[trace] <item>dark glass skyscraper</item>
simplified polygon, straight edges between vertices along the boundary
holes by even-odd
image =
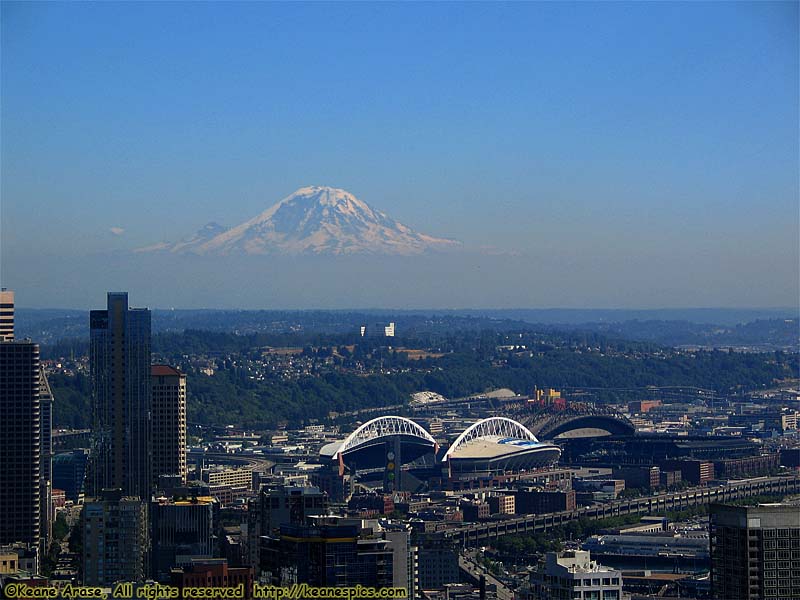
[[[152,484],[150,439],[151,433],[151,315],[149,309],[128,309],[128,293],[108,293],[108,310],[93,310],[90,314],[90,364],[93,410],[93,439],[91,463],[91,493],[98,496],[103,489],[116,488],[122,490],[123,495],[149,499]]]
[[[0,545],[23,542],[36,547],[40,542],[40,501],[40,449],[41,439],[39,346],[29,341],[0,341]]]

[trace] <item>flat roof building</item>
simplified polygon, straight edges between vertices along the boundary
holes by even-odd
[[[38,547],[40,543],[41,529],[41,496],[40,492],[41,446],[40,383],[39,346],[29,341],[0,341],[0,545],[21,542]]]
[[[126,495],[148,499],[154,483],[151,476],[151,423],[152,401],[151,378],[151,315],[148,309],[128,309],[128,293],[108,293],[107,309],[90,311],[90,375],[93,410],[91,473],[90,483],[93,496],[105,489],[118,488]]]
[[[620,600],[622,596],[622,573],[591,560],[589,551],[579,551],[575,550],[560,553],[550,552],[546,554],[544,566],[532,575],[532,597],[541,600]]]
[[[187,433],[187,398],[186,375],[173,367],[165,365],[152,365],[151,370],[152,394],[152,448],[153,476],[156,482],[161,475],[179,475],[184,485],[187,479],[186,437]]]
[[[149,541],[148,530],[147,504],[136,497],[124,496],[121,490],[103,490],[99,499],[85,503],[83,510],[83,554],[82,558],[83,572],[83,581],[87,585],[109,586],[117,582],[141,582],[145,580]]]
[[[15,307],[14,292],[3,288],[0,291],[0,341],[14,341],[14,309]]]
[[[169,582],[172,568],[191,564],[194,559],[209,559],[214,557],[216,540],[214,534],[217,517],[218,502],[210,496],[176,496],[172,498],[162,497],[151,503],[150,512],[152,539],[152,554],[151,561],[153,577],[158,581]]]

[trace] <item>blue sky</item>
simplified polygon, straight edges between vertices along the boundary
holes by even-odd
[[[86,306],[109,289],[142,287],[147,304],[189,306],[200,294],[205,305],[228,306],[347,306],[538,306],[784,306],[798,303],[798,3],[309,3],[2,3],[2,9],[2,147],[0,276],[30,306]],[[439,273],[419,278],[419,296],[402,296],[401,290],[332,300],[328,288],[302,289],[285,276],[281,296],[265,296],[263,290],[235,298],[196,292],[198,274],[175,290],[147,286],[146,265],[118,257],[136,246],[184,237],[210,220],[234,226],[304,185],[337,185],[422,232],[521,253],[525,260],[488,259],[496,293],[464,294],[482,281],[472,256],[440,267],[453,283],[438,290]],[[187,269],[217,279],[219,266],[191,264]],[[406,279],[431,267],[404,263],[398,267]],[[95,269],[112,251],[122,268]],[[362,267],[324,266],[352,273]]]

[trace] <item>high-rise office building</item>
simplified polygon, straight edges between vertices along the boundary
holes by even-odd
[[[153,476],[156,482],[161,475],[179,475],[184,485],[187,479],[186,436],[187,427],[186,420],[186,375],[174,368],[166,365],[153,365],[151,369],[152,391],[152,444]]]
[[[65,491],[65,499],[77,503],[82,503],[85,492],[85,484],[88,461],[88,452],[84,449],[78,449],[56,454],[53,460],[53,487]]]
[[[40,542],[41,501],[40,496],[41,443],[40,420],[40,381],[39,346],[29,341],[1,341],[0,346],[0,545],[22,542],[38,549]]]
[[[149,544],[147,510],[147,504],[137,497],[124,496],[120,490],[105,489],[100,497],[84,505],[82,517],[83,537],[83,580],[86,585],[110,586],[116,582],[142,582],[145,578]]]
[[[417,590],[419,586],[418,548],[412,544],[411,527],[406,523],[396,523],[383,525],[383,538],[390,542],[393,555],[393,588],[405,588],[407,592],[406,600],[414,600],[417,596]]]
[[[262,489],[256,498],[252,498],[248,501],[247,544],[247,559],[250,565],[254,567],[256,575],[260,575],[260,545],[266,543],[263,536],[278,535],[282,525],[304,525],[308,517],[328,514],[328,495],[317,487],[280,486],[273,489]]]
[[[52,539],[52,527],[55,515],[52,498],[52,473],[53,455],[52,432],[53,404],[54,398],[44,368],[40,367],[39,383],[40,417],[40,489],[42,554],[46,553]]]
[[[711,597],[735,600],[800,598],[800,505],[778,504],[763,504],[755,507],[733,506],[712,504],[710,508]]]
[[[348,587],[359,585],[378,588],[392,587],[394,579],[393,568],[393,553],[390,541],[377,537],[372,529],[362,527],[362,521],[335,517],[309,517],[307,525],[282,525],[278,536],[269,536],[264,538],[267,542],[262,548],[261,560],[262,576],[271,585],[286,586],[297,583],[306,583],[312,586],[325,587],[331,586]]]
[[[152,483],[151,466],[151,315],[148,309],[128,309],[128,293],[108,293],[108,309],[90,311],[90,368],[93,411],[93,431],[90,485],[92,495],[98,495],[102,489],[121,489],[124,495],[149,499]]]
[[[169,582],[171,568],[190,564],[195,559],[208,559],[214,557],[216,540],[214,533],[219,505],[215,499],[209,496],[188,495],[176,496],[171,498],[161,497],[152,502],[150,508],[152,553],[151,558],[153,577],[156,581]],[[190,491],[191,487],[184,490]]]
[[[418,552],[418,582],[420,588],[426,590],[443,589],[446,584],[459,581],[460,577],[458,551],[451,540],[446,539],[441,532],[431,533],[420,537],[420,544]]]
[[[14,292],[3,288],[0,291],[0,341],[10,341],[14,339]]]

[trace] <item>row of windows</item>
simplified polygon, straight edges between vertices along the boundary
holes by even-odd
[[[765,561],[779,559],[785,560],[791,558],[797,558],[797,552],[793,552],[791,553],[787,550],[780,550],[778,551],[767,551],[763,553],[763,557]]]
[[[800,548],[800,539],[795,540],[795,539],[790,540],[788,539],[780,539],[776,540],[771,540],[763,542],[764,549],[775,549],[776,547],[780,549],[793,548]]]
[[[784,537],[782,538],[791,537],[795,537],[800,538],[800,528],[782,528],[780,529],[767,529],[763,530],[763,535],[765,538]]]

